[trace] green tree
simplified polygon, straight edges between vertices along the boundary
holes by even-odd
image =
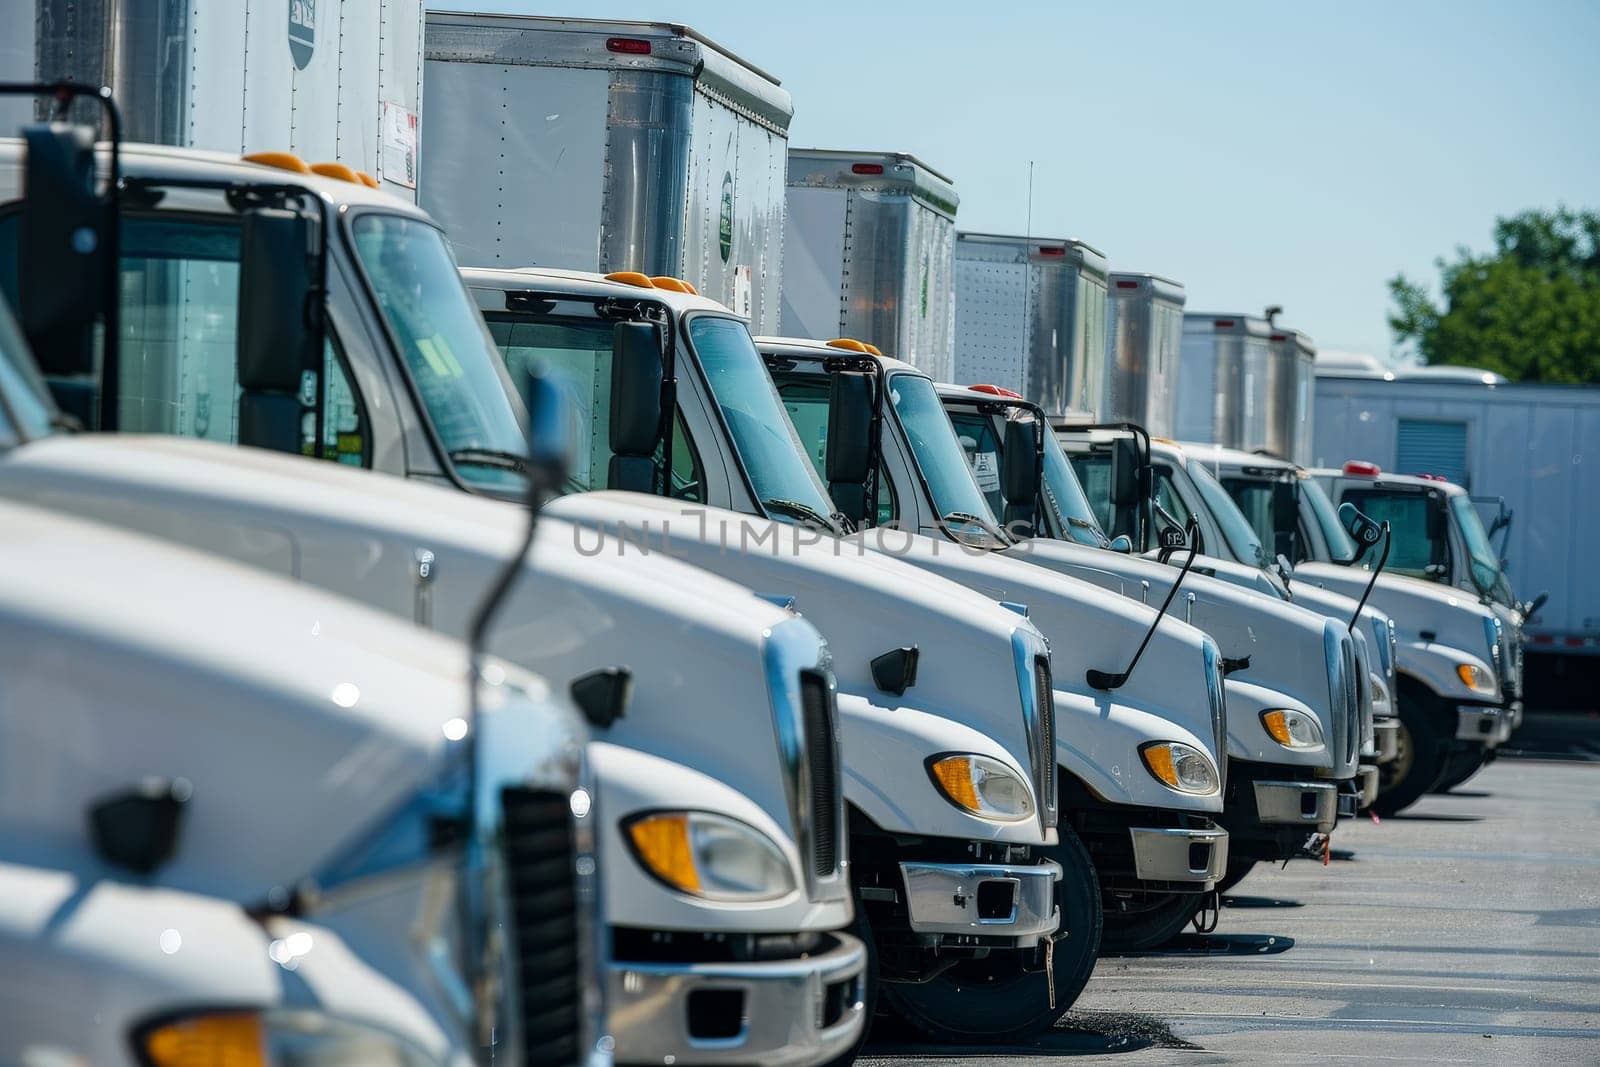
[[[1518,381],[1600,384],[1600,213],[1561,208],[1553,212],[1532,211],[1496,220],[1493,253],[1478,255],[1461,246],[1453,262],[1438,258],[1443,303],[1436,303],[1425,287],[1400,274],[1388,282],[1394,306],[1388,320],[1399,343],[1412,343],[1425,363],[1479,366]]]

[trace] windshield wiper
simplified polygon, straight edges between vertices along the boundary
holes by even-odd
[[[783,498],[763,499],[761,503],[764,509],[775,510],[837,533],[838,528],[834,520],[812,507],[802,502]]]
[[[463,448],[449,452],[448,457],[454,463],[484,466],[524,474],[528,473],[526,457],[512,452],[493,449],[471,448]]]
[[[1009,543],[1008,538],[988,521],[978,515],[965,512],[954,511],[944,515],[941,520],[941,525],[948,526],[951,522],[977,526],[984,530],[987,534],[1003,545]]]

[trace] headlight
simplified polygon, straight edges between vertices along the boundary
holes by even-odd
[[[1036,810],[1027,783],[999,761],[975,754],[957,754],[937,758],[929,763],[928,770],[939,791],[953,804],[974,815],[1003,822],[1015,822],[1030,818]]]
[[[1188,745],[1176,742],[1152,742],[1141,746],[1139,752],[1149,772],[1165,785],[1180,792],[1194,794],[1207,794],[1218,790],[1218,778],[1211,761],[1201,752]]]
[[[1463,684],[1476,692],[1493,693],[1495,689],[1495,683],[1493,675],[1489,672],[1475,665],[1462,663],[1457,666],[1456,671]]]
[[[1320,724],[1312,717],[1301,712],[1292,710],[1269,710],[1261,713],[1261,720],[1269,736],[1282,746],[1293,749],[1305,749],[1319,747],[1325,744]]]
[[[746,901],[777,899],[794,891],[796,885],[791,867],[781,850],[767,835],[740,821],[706,812],[657,812],[634,818],[625,827],[636,858],[647,871],[676,890],[708,899]]]
[[[169,1019],[135,1034],[136,1058],[155,1067],[188,1067],[195,1064],[228,1064],[234,1067],[297,1067],[304,1064],[359,1063],[390,1067],[419,1067],[436,1062],[420,1050],[392,1034],[363,1025],[335,1019],[316,1011],[268,1011],[264,1012],[219,1012]]]

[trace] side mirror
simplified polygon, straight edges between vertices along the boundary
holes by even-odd
[[[1131,539],[1125,534],[1119,534],[1109,542],[1107,548],[1111,551],[1126,554],[1130,554],[1134,548]]]
[[[1379,524],[1363,513],[1352,502],[1344,502],[1338,508],[1339,521],[1360,548],[1364,549],[1377,543],[1381,536],[1381,528]]]
[[[1298,516],[1298,486],[1291,482],[1281,481],[1274,484],[1272,502],[1273,522],[1276,527],[1283,528],[1286,523],[1291,527],[1296,523]]]
[[[22,131],[27,148],[18,247],[20,320],[43,374],[53,377],[75,377],[94,373],[95,323],[109,291],[107,258],[113,246],[111,208],[95,192],[94,131],[89,127],[61,124],[31,125]]]
[[[824,478],[831,484],[860,485],[866,482],[871,471],[873,458],[872,425],[874,412],[872,376],[861,371],[843,371],[830,374],[830,384]]]
[[[297,454],[302,451],[302,383],[308,371],[320,379],[324,326],[317,281],[317,222],[298,210],[258,207],[241,216],[236,356],[239,391],[239,443]]]
[[[1159,532],[1159,545],[1162,550],[1181,550],[1187,546],[1187,538],[1183,529],[1175,526],[1164,525]]]
[[[1011,420],[1006,423],[1003,455],[1001,462],[1001,490],[1008,507],[1021,507],[1032,508],[1038,495],[1042,460],[1042,452],[1037,436],[1037,425],[1031,420]]]
[[[1116,437],[1112,443],[1111,484],[1111,503],[1114,509],[1124,509],[1142,504],[1139,491],[1140,483],[1139,473],[1140,459],[1136,441],[1130,436]]]
[[[566,399],[562,392],[548,377],[536,373],[528,376],[525,399],[528,418],[528,458],[527,467],[531,506],[538,508],[546,495],[557,492],[564,486],[569,473],[572,456],[572,444],[568,430],[569,424]]]
[[[1442,494],[1429,491],[1428,496],[1427,521],[1427,537],[1436,544],[1444,540],[1447,534],[1447,521],[1444,502]]]
[[[1548,591],[1542,591],[1523,606],[1521,612],[1525,619],[1530,619],[1535,616],[1548,600],[1549,596]]]
[[[627,322],[614,326],[609,417],[609,444],[613,454],[608,479],[609,487],[651,493],[655,484],[654,454],[663,432],[663,388],[665,377],[659,328],[651,323]]]

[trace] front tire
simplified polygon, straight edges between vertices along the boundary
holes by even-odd
[[[1444,746],[1431,720],[1432,697],[1413,693],[1404,695],[1399,703],[1398,751],[1395,759],[1380,766],[1380,790],[1371,808],[1384,817],[1393,816],[1411,805],[1431,790],[1445,769]]]
[[[1204,893],[1165,893],[1144,895],[1137,908],[1124,911],[1107,911],[1102,944],[1102,953],[1118,953],[1144,951],[1170,942],[1187,927],[1203,903]]]
[[[885,983],[881,992],[885,1004],[915,1028],[937,1042],[956,1043],[1020,1041],[1049,1029],[1076,1001],[1093,972],[1100,947],[1102,924],[1100,887],[1092,859],[1075,832],[1061,824],[1057,847],[1037,851],[1061,864],[1063,875],[1056,887],[1056,900],[1067,935],[1056,942],[1053,953],[1055,1001],[1052,1007],[1044,971],[1023,969],[1024,950],[1004,951],[981,960],[965,961],[925,983]]]
[[[1486,763],[1487,750],[1474,744],[1471,748],[1453,753],[1447,758],[1442,775],[1431,791],[1435,793],[1446,793],[1470,780]]]

